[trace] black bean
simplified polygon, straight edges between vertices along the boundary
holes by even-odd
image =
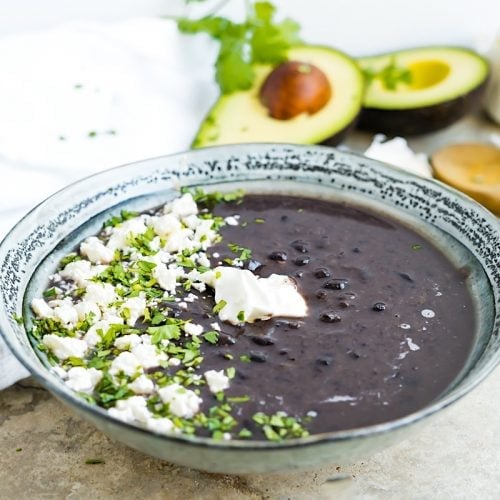
[[[356,294],[352,292],[345,292],[338,296],[339,301],[340,300],[347,300],[347,301],[356,299]]]
[[[306,256],[302,256],[304,257],[298,257],[293,261],[295,265],[299,266],[303,266],[309,264],[310,260],[310,257]]]
[[[384,311],[386,308],[386,304],[382,302],[378,302],[374,304],[372,309],[379,312]]]
[[[260,346],[265,346],[274,345],[275,341],[271,338],[267,336],[256,335],[251,337],[250,337],[253,343],[254,343]]]
[[[286,320],[278,319],[280,320],[276,320],[275,325],[277,327],[287,327],[293,329],[297,329],[301,327],[303,323],[298,321],[292,320]]]
[[[356,247],[352,249],[352,252],[355,253],[359,253],[362,251],[357,247]]]
[[[302,278],[304,273],[301,271],[297,271],[295,274],[296,277],[298,278]]]
[[[280,219],[282,220],[280,221],[286,222],[288,220],[288,216],[286,215],[282,215]]]
[[[236,339],[232,336],[228,334],[221,332],[219,334],[218,340],[218,344],[221,345],[233,345],[236,343]]]
[[[251,361],[261,363],[263,363],[267,361],[267,357],[264,353],[255,351],[250,351],[249,356]]]
[[[414,282],[414,280],[406,273],[398,273],[399,276],[405,280],[410,282]]]
[[[321,365],[328,366],[330,366],[333,362],[333,357],[331,356],[325,355],[327,356],[322,356],[316,359],[316,362]]]
[[[282,251],[275,251],[268,255],[268,258],[271,260],[278,262],[286,262],[287,260],[287,253]]]
[[[288,354],[288,350],[286,349],[282,349],[279,351],[279,355],[284,355]]]
[[[329,278],[331,275],[330,271],[326,268],[318,268],[314,270],[314,276],[319,279],[324,278]]]
[[[337,313],[333,312],[325,312],[327,313],[322,313],[320,316],[320,320],[327,323],[333,323],[340,322],[341,318]]]
[[[316,295],[317,298],[323,300],[328,296],[328,293],[324,290],[318,290],[315,295]]]
[[[254,272],[255,272],[263,268],[264,266],[265,265],[256,260],[252,259],[250,259],[247,264],[246,266],[249,271]]]
[[[291,241],[290,246],[299,252],[304,253],[308,253],[309,250],[308,249],[307,243],[301,240],[296,240],[292,242]]]
[[[346,308],[350,307],[350,303],[345,301],[341,301],[340,303],[339,301],[339,307],[344,308]]]
[[[359,359],[360,357],[360,355],[354,351],[350,350],[347,352],[349,356],[353,359]]]
[[[330,280],[329,280],[323,284],[323,287],[327,289],[340,290],[341,290],[345,289],[348,284],[348,280],[344,278],[334,278]]]

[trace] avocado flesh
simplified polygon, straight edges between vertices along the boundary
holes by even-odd
[[[486,60],[468,49],[453,47],[429,47],[408,50],[359,59],[358,63],[362,69],[376,72],[381,70],[393,61],[398,67],[409,69],[411,76],[411,81],[407,83],[401,82],[397,84],[395,89],[388,89],[379,78],[373,79],[367,87],[364,99],[364,107],[359,124],[360,128],[392,135],[414,135],[435,131],[450,125],[478,107],[485,89],[489,74],[489,66]]]
[[[256,79],[251,89],[221,96],[212,108],[203,122],[192,144],[193,148],[225,144],[257,142],[281,142],[305,144],[321,143],[328,140],[336,144],[356,119],[360,111],[364,87],[363,75],[353,60],[342,53],[326,47],[316,46],[298,46],[288,51],[288,60],[309,63],[319,68],[326,76],[332,88],[332,96],[323,108],[313,114],[303,113],[289,120],[279,120],[271,117],[267,108],[260,102],[259,93],[262,84],[274,67],[261,65],[255,67]]]

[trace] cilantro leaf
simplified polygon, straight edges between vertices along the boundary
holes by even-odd
[[[220,43],[219,53],[215,64],[216,80],[223,95],[237,91],[250,89],[255,79],[253,64],[276,64],[286,60],[288,48],[300,42],[298,34],[300,29],[299,24],[289,18],[279,22],[274,21],[276,9],[272,3],[265,1],[248,2],[246,19],[240,24],[223,17],[210,15],[196,20],[181,18],[177,20],[178,29],[183,33],[188,34],[205,33]]]
[[[147,330],[148,333],[152,335],[151,342],[154,344],[159,344],[163,339],[170,340],[175,339],[175,340],[179,339],[181,334],[179,325],[175,324],[168,324],[166,325],[150,327]]]

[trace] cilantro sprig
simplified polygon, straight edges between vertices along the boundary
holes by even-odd
[[[395,57],[392,57],[387,65],[377,71],[370,68],[363,69],[363,72],[368,85],[377,78],[387,90],[395,91],[399,83],[406,84],[412,84],[412,75],[409,69],[401,65],[397,64]]]
[[[274,20],[276,9],[272,3],[265,1],[248,1],[245,21],[238,23],[223,17],[211,15],[195,20],[181,18],[177,20],[178,28],[182,33],[189,34],[205,33],[219,42],[220,46],[215,65],[216,79],[222,94],[228,94],[236,91],[249,89],[253,84],[255,76],[253,64],[277,64],[287,59],[287,52],[290,47],[300,42],[299,34],[300,28],[298,23],[288,18],[278,22]]]

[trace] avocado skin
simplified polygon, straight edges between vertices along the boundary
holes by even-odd
[[[479,108],[489,80],[487,77],[480,85],[468,93],[451,100],[434,105],[411,109],[397,110],[386,110],[374,108],[362,108],[358,128],[364,130],[377,133],[383,133],[389,136],[408,136],[424,134],[436,131],[451,125],[463,117]]]

